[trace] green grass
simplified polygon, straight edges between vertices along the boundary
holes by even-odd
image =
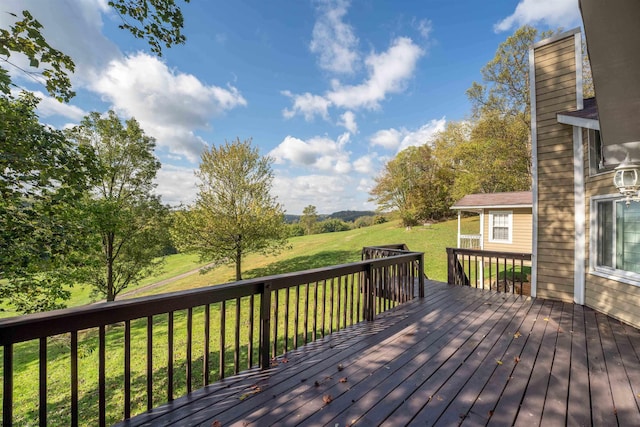
[[[447,275],[447,262],[446,247],[456,246],[457,230],[457,219],[433,224],[427,227],[419,226],[408,229],[401,227],[400,222],[396,221],[348,231],[296,237],[290,239],[291,247],[278,255],[265,257],[257,254],[249,254],[243,261],[243,278],[251,278],[359,261],[362,247],[399,243],[405,243],[411,250],[425,253],[425,272],[430,279],[446,281]],[[235,280],[234,265],[223,265],[211,270],[205,274],[191,276],[152,290],[148,294],[176,291],[229,282]],[[478,230],[478,216],[463,219],[462,223],[465,228]]]
[[[290,240],[291,248],[276,256],[248,255],[244,261],[244,279],[358,261],[363,246],[405,243],[411,250],[425,252],[425,272],[432,279],[445,281],[447,274],[447,261],[445,248],[456,244],[457,220],[432,224],[428,227],[403,228],[397,221],[344,232],[297,237]],[[38,397],[38,343],[33,341],[15,345],[14,351],[14,401],[16,425],[37,425]],[[49,425],[68,425],[70,404],[69,358],[69,335],[48,339],[48,367]],[[97,409],[97,369],[98,363],[97,330],[82,331],[79,339],[80,407],[82,425],[95,425]],[[119,324],[107,327],[107,366],[108,424],[122,419],[123,377],[123,325]],[[146,393],[146,320],[132,321],[132,413],[145,411]],[[153,346],[154,406],[166,402],[166,384],[167,315],[154,316]],[[202,275],[196,274],[149,291],[154,294],[228,282],[234,279],[234,266],[220,266]],[[186,312],[176,312],[174,322],[175,397],[186,393],[185,367],[186,329]],[[211,328],[212,380],[217,379],[217,354],[221,335],[229,347],[235,340],[235,302],[226,303],[226,328],[221,334],[219,328]],[[163,274],[146,279],[140,287],[174,276],[201,266],[196,255],[179,255],[168,256]],[[195,308],[194,313],[194,331],[193,354],[194,390],[202,386],[203,380],[198,372],[202,372],[203,336],[203,308]],[[246,342],[250,325],[247,318],[249,299],[245,297],[242,301],[240,325],[242,342]],[[320,285],[309,285],[311,304],[319,304],[327,290]],[[87,292],[74,289],[73,305],[90,302]],[[212,326],[219,325],[221,306],[217,304],[211,307]],[[224,361],[226,375],[233,372],[233,356],[228,349]],[[306,289],[303,285],[299,295],[291,291],[290,306],[305,296]],[[334,311],[325,318],[316,318],[319,328],[338,314]],[[299,331],[289,330],[289,348],[294,335],[298,336],[300,346],[304,338]],[[285,291],[280,291],[279,311],[285,306]],[[248,365],[245,343],[241,363],[242,369]],[[477,217],[462,220],[465,227],[474,228],[473,222]],[[284,330],[284,319],[281,315],[277,321]],[[257,359],[257,341],[254,345],[254,364]],[[254,324],[254,341],[259,336]],[[349,286],[358,286],[356,278]],[[309,329],[314,321],[310,314]],[[255,308],[254,319],[259,318]],[[278,344],[280,349],[284,345],[283,341]]]

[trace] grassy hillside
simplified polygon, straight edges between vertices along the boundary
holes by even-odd
[[[265,257],[258,254],[251,254],[243,260],[243,278],[250,278],[358,261],[362,247],[366,246],[405,243],[412,250],[425,252],[425,270],[428,277],[435,280],[446,281],[446,247],[456,246],[457,220],[450,220],[426,227],[420,226],[406,229],[397,221],[341,232],[295,237],[290,239],[291,248],[276,256]],[[196,274],[160,287],[154,288],[146,292],[136,293],[133,297],[194,288],[233,281],[235,277],[234,266],[221,266],[203,275]],[[166,257],[163,269],[159,274],[146,278],[136,287],[126,288],[127,292],[173,277],[203,266],[196,254],[177,254]],[[91,296],[91,288],[77,286],[71,289],[72,296],[67,305],[71,307],[92,303],[97,299]],[[477,233],[479,221],[478,216],[464,219],[462,225],[462,233]],[[14,316],[18,314],[5,307],[5,311],[0,311],[0,318]]]
[[[407,229],[401,226],[399,220],[349,231],[296,237],[290,239],[291,248],[278,255],[266,257],[256,254],[249,255],[243,261],[243,278],[250,278],[358,261],[362,247],[366,246],[405,243],[411,250],[425,252],[425,272],[430,279],[445,281],[447,276],[446,247],[456,246],[457,220],[451,220],[426,227],[420,226]],[[152,290],[152,294],[181,290],[234,281],[234,266],[221,266],[204,274],[191,276]],[[478,217],[463,219],[463,232],[476,233],[478,228]]]

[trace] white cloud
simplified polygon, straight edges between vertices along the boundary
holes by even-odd
[[[407,81],[412,77],[418,60],[425,52],[410,39],[405,37],[401,37],[394,40],[388,50],[379,54],[371,53],[365,60],[368,76],[364,82],[358,85],[343,85],[337,80],[332,80],[332,89],[323,96],[306,93],[297,96],[288,91],[281,92],[294,100],[293,109],[284,109],[283,114],[285,118],[290,118],[298,114],[303,114],[306,120],[311,120],[315,115],[319,115],[326,119],[328,115],[328,108],[332,106],[350,109],[364,108],[374,110],[380,108],[380,102],[384,100],[388,94],[399,93],[405,90]]]
[[[446,120],[444,117],[440,119],[433,119],[416,130],[409,130],[404,128],[398,129],[393,128],[377,131],[370,139],[370,143],[374,146],[378,145],[390,150],[397,150],[397,153],[410,146],[419,146],[428,143],[436,133],[445,130]]]
[[[340,116],[341,120],[338,123],[338,125],[342,126],[346,129],[353,134],[355,134],[358,132],[358,128],[357,124],[355,120],[355,114],[351,111],[347,111]]]
[[[305,141],[288,135],[280,144],[269,153],[269,156],[273,158],[276,164],[283,164],[288,163],[297,167],[310,168],[326,172],[330,171],[340,174],[345,174],[351,171],[352,167],[349,160],[350,153],[345,151],[345,147],[349,140],[349,134],[345,133],[335,141],[325,137],[315,137]]]
[[[156,177],[156,181],[157,185],[156,192],[162,195],[162,199],[163,203],[175,206],[182,204],[191,204],[195,201],[198,190],[197,185],[198,181],[194,173],[194,169],[165,164],[163,164]]]
[[[417,30],[421,36],[425,39],[429,39],[430,36],[433,28],[432,26],[432,22],[427,19],[423,19],[419,21],[413,21],[412,24]]]
[[[39,91],[34,91],[33,94],[40,99],[37,109],[38,111],[39,117],[61,116],[78,122],[88,113],[75,105],[62,103],[55,99]]]
[[[282,94],[293,99],[294,103],[292,109],[283,109],[283,116],[288,119],[293,117],[297,114],[303,114],[306,121],[311,121],[315,115],[319,115],[325,119],[328,119],[328,109],[330,105],[330,101],[321,96],[305,93],[301,95],[295,95],[288,91],[282,91]]]
[[[410,39],[405,37],[401,37],[394,40],[388,50],[380,54],[372,53],[367,57],[365,62],[369,74],[367,80],[359,85],[350,85],[344,86],[335,80],[333,84],[333,90],[327,93],[326,97],[336,106],[346,108],[360,108],[375,109],[379,108],[379,103],[390,93],[398,93],[404,91],[407,80],[413,75],[417,61],[423,54],[423,50]]]
[[[373,163],[377,156],[376,152],[371,154],[367,154],[357,159],[353,162],[353,166],[356,171],[362,174],[370,175],[376,170]]]
[[[390,150],[395,149],[400,145],[403,133],[404,132],[392,128],[388,129],[377,131],[370,139],[371,144],[375,146],[378,145]]]
[[[313,28],[312,37],[309,47],[311,51],[319,56],[318,60],[320,67],[331,72],[352,74],[355,70],[360,57],[357,50],[358,39],[354,34],[351,26],[343,22],[350,1],[342,0],[322,0],[318,6],[319,16]]]
[[[498,32],[507,31],[521,26],[526,24],[535,25],[543,23],[551,27],[565,27],[577,25],[581,22],[581,17],[578,4],[578,0],[521,0],[516,7],[515,12],[494,25],[494,31]]]
[[[284,176],[280,174],[274,178],[273,187],[273,192],[281,203],[286,207],[288,213],[301,214],[304,208],[309,205],[315,205],[320,213],[330,213],[342,210],[375,210],[375,205],[367,201],[369,193],[353,190],[360,187],[360,181],[349,176],[341,176],[317,174],[294,177]]]
[[[92,89],[108,100],[119,113],[135,117],[149,134],[156,138],[159,146],[168,148],[170,152],[185,155],[192,161],[196,160],[205,144],[203,140],[193,134],[194,129],[208,129],[211,116],[239,106],[245,106],[247,102],[235,87],[229,85],[225,88],[205,85],[193,75],[182,73],[170,69],[156,57],[141,52],[120,60],[113,60],[100,76],[92,84]]]

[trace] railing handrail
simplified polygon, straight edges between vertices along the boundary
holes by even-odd
[[[270,283],[271,291],[331,278],[337,275],[364,272],[369,268],[379,268],[395,264],[399,260],[420,261],[423,253],[415,252],[405,252],[391,257],[371,259],[357,262],[244,280],[189,290],[90,305],[8,318],[0,320],[0,345],[6,345],[126,321],[223,301],[261,293],[266,283]]]
[[[517,259],[527,260],[531,260],[532,254],[530,253],[513,252],[497,251],[491,251],[479,249],[455,248],[446,248],[447,252],[450,252],[463,255],[482,255],[494,257],[505,257]]]

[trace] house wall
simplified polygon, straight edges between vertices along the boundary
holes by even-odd
[[[533,51],[533,87],[535,91],[534,118],[535,134],[534,151],[537,178],[534,196],[536,200],[537,216],[536,239],[537,244],[536,259],[536,296],[570,302],[573,301],[574,279],[575,223],[573,160],[573,127],[557,122],[557,113],[577,109],[576,49],[575,34],[571,33],[561,38],[535,44]]]
[[[491,209],[485,210],[483,228],[484,250],[524,253],[532,253],[532,208],[522,208],[510,209]],[[512,244],[491,242],[489,240],[489,211],[493,212],[508,211],[512,212]]]
[[[589,268],[590,263],[589,252],[589,240],[587,237],[585,272],[585,305],[604,313],[612,317],[640,328],[640,286],[625,283],[593,274]],[[601,195],[608,195],[616,192],[613,182],[613,171],[589,176],[588,156],[585,156],[585,182],[586,198],[585,209],[587,218],[590,218],[591,197]],[[588,137],[586,128],[583,132],[583,140],[584,152],[588,154]],[[586,221],[586,236],[590,237],[590,221]]]

